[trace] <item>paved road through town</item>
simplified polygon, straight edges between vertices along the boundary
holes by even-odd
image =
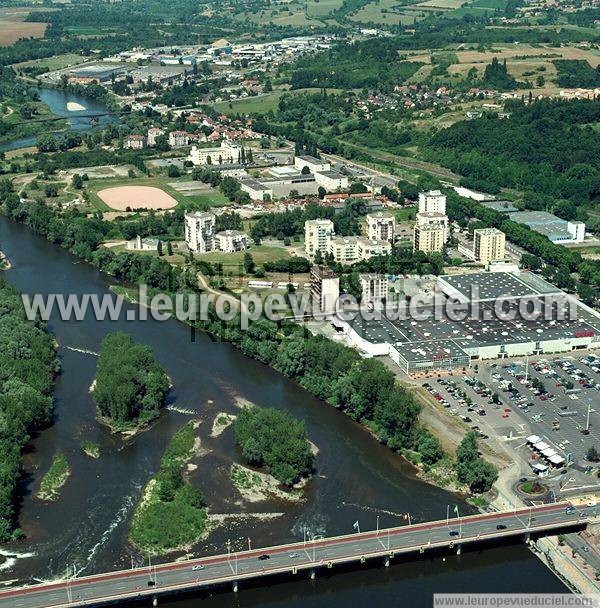
[[[72,580],[7,590],[0,593],[0,608],[56,608],[64,606],[92,606],[138,596],[149,596],[209,585],[228,583],[278,573],[317,570],[332,564],[379,557],[384,559],[403,552],[423,551],[436,547],[452,546],[456,549],[459,544],[532,532],[550,532],[563,526],[585,524],[595,516],[597,507],[586,506],[571,508],[568,502],[512,511],[462,517],[451,511],[447,520],[417,524],[332,538],[317,538],[293,544],[215,556],[187,562],[165,564],[150,568],[142,568],[83,577]]]

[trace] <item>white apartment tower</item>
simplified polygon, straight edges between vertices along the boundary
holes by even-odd
[[[185,238],[189,249],[196,253],[205,253],[211,251],[215,248],[215,228],[216,218],[214,214],[205,212],[194,212],[185,214]]]
[[[305,221],[305,250],[308,255],[314,256],[318,250],[323,254],[327,253],[330,239],[334,236],[334,225],[332,221],[327,219],[316,219]]]
[[[446,196],[438,190],[431,190],[433,191],[419,193],[419,209],[418,213],[421,214],[427,213],[446,214]]]
[[[485,264],[493,261],[504,260],[505,256],[505,234],[501,231],[495,228],[487,228],[483,229],[475,229],[473,237],[474,238],[473,253],[474,259],[478,262]]]
[[[361,274],[360,278],[362,294],[362,304],[377,304],[388,298],[389,282],[386,275],[376,274]]]
[[[340,292],[339,285],[339,278],[326,266],[314,265],[311,270],[310,281],[310,292],[314,314],[322,313],[329,314],[336,312]]]
[[[366,222],[367,238],[371,240],[380,240],[393,242],[395,234],[396,224],[395,218],[391,216],[386,216],[382,212],[366,215]]]

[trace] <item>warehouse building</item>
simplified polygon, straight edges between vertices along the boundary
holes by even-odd
[[[360,315],[351,320],[336,318],[333,323],[351,344],[372,355],[388,355],[407,374],[436,370],[443,370],[471,366],[473,361],[521,356],[568,352],[575,350],[600,347],[600,314],[532,273],[481,273],[438,277],[437,285],[437,302],[419,307],[419,319],[407,315],[397,321],[384,314]],[[548,305],[548,318],[543,314],[536,319],[528,320],[517,314],[518,307],[527,302],[538,304],[543,312],[544,295],[552,298],[552,306]],[[474,308],[460,320],[452,319],[445,312],[445,303],[451,298],[459,303],[477,305],[477,316],[471,314]],[[494,308],[501,299],[505,316],[495,315]]]

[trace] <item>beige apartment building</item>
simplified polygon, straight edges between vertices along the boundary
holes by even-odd
[[[474,232],[473,256],[476,261],[485,264],[494,261],[505,259],[505,234],[501,231],[495,228],[486,228],[484,229],[476,229]]]
[[[332,221],[327,219],[316,219],[305,221],[305,251],[310,256],[314,256],[318,250],[323,254],[327,253],[330,239],[334,236],[334,225]]]
[[[441,252],[446,241],[446,229],[443,224],[428,224],[420,225],[416,224],[414,230],[413,250],[417,251],[421,251],[425,253]]]
[[[385,215],[381,212],[371,214],[366,215],[366,230],[367,238],[371,240],[380,240],[393,242],[396,228],[396,222],[394,217]]]

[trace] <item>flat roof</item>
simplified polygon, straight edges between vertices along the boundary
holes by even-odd
[[[483,200],[478,203],[490,209],[500,212],[506,213],[517,212],[518,208],[514,206],[512,202],[508,201],[496,200]]]
[[[457,343],[452,340],[435,340],[415,343],[395,345],[396,350],[407,362],[412,363],[435,361],[441,361],[451,359],[469,358],[469,356]]]
[[[468,301],[475,299],[482,301],[486,301],[509,297],[518,298],[562,293],[560,289],[546,281],[538,275],[528,272],[515,273],[505,272],[479,272],[481,273],[450,275],[443,275],[439,277],[439,286],[447,294],[453,292],[457,293],[464,299]],[[451,289],[444,289],[447,285]]]
[[[510,214],[510,220],[517,222],[522,223],[528,226],[532,229],[551,238],[571,238],[568,228],[568,222],[550,213],[543,211],[519,211]]]
[[[307,155],[299,155],[294,158],[296,158],[311,164],[329,164],[329,162],[328,161],[324,161],[313,156]]]

